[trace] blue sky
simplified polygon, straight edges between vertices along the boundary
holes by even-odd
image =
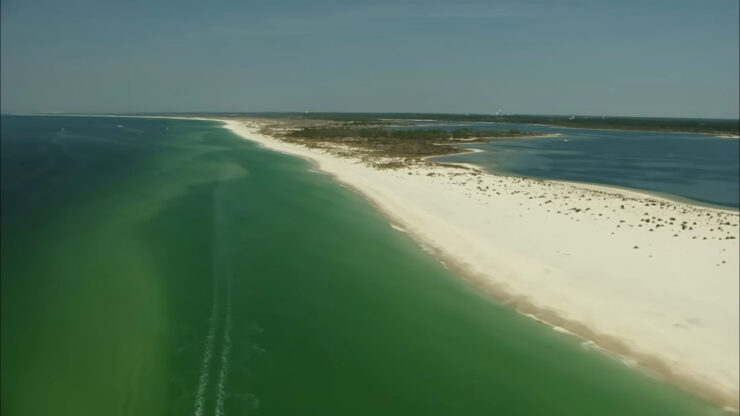
[[[1,31],[1,104],[3,112],[286,111],[392,111],[475,113],[567,114],[738,118],[738,0],[670,1],[372,1],[149,1],[67,1],[3,0],[0,4]]]

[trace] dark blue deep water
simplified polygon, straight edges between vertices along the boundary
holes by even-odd
[[[558,133],[558,137],[546,138],[499,140],[464,146],[470,148],[480,149],[486,152],[440,157],[434,161],[472,163],[494,172],[546,179],[582,182],[638,189],[704,204],[735,208],[740,206],[739,168],[740,144],[738,139],[724,138],[700,134],[577,129],[548,126],[493,123],[440,123],[421,122],[423,128],[515,129],[529,132]]]

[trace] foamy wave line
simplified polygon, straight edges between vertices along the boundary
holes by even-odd
[[[392,223],[391,224],[390,223],[391,227],[392,228],[398,231],[403,233],[407,233],[407,230],[403,227],[399,225]]]

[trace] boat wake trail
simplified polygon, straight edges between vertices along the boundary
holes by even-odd
[[[209,382],[211,365],[215,343],[217,325],[218,303],[218,291],[217,282],[214,280],[213,295],[213,303],[211,315],[209,321],[209,329],[206,338],[206,342],[196,394],[195,399],[194,416],[202,416],[205,403],[205,397]]]
[[[219,365],[218,379],[215,389],[215,402],[214,415],[221,416],[225,415],[225,405],[232,344],[231,334],[232,320],[232,274],[230,268],[229,247],[227,239],[229,229],[223,207],[225,193],[224,187],[221,182],[214,191],[213,198],[212,278],[213,282],[213,306],[210,318],[199,379],[195,396],[194,416],[204,416],[205,409],[212,399],[214,392],[211,383],[211,371],[214,366]],[[223,316],[221,342],[217,344],[220,316]],[[218,364],[214,363],[215,350],[220,347],[220,360]]]
[[[231,347],[231,328],[232,324],[231,313],[232,306],[231,285],[231,276],[229,273],[226,289],[226,309],[224,321],[224,329],[222,342],[221,359],[221,366],[219,374],[219,379],[217,387],[217,395],[215,413],[216,416],[220,416],[224,415],[224,405],[226,397],[226,385],[229,367],[229,362]]]

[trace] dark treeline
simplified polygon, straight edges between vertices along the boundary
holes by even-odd
[[[379,125],[388,124],[390,120],[423,120],[461,122],[493,122],[521,124],[542,124],[578,128],[611,129],[655,131],[740,135],[740,119],[673,118],[643,117],[581,116],[540,115],[498,115],[476,114],[414,113],[353,113],[331,112],[302,113],[290,112],[222,112],[218,113],[192,112],[187,113],[125,113],[132,115],[146,115],[244,117],[282,118],[328,120],[347,122],[356,125]]]
[[[326,140],[350,138],[377,140],[381,139],[400,140],[428,140],[435,141],[480,138],[509,137],[526,135],[528,134],[517,130],[482,130],[460,129],[453,130],[427,129],[394,130],[390,129],[372,128],[331,127],[308,127],[293,131],[286,134],[290,137],[307,139]]]
[[[736,119],[665,118],[640,117],[563,116],[553,115],[497,115],[475,114],[411,113],[351,113],[329,112],[304,113],[253,112],[251,113],[177,113],[181,115],[204,115],[232,117],[254,117],[315,119],[351,122],[355,125],[377,125],[388,124],[389,120],[412,120],[416,119],[458,122],[493,122],[527,124],[543,124],[579,128],[612,129],[678,132],[723,134],[732,134],[736,135],[740,133],[740,120]]]
[[[324,146],[328,143],[342,144],[351,148],[355,155],[362,156],[401,158],[418,160],[423,157],[457,153],[464,151],[452,145],[460,143],[468,143],[493,138],[529,136],[533,134],[514,130],[494,130],[486,131],[465,129],[449,130],[431,130],[421,129],[399,130],[383,128],[352,127],[354,123],[350,124],[309,127],[293,130],[282,134],[287,140],[301,143],[308,146]],[[386,163],[385,167],[393,166]]]
[[[310,113],[301,115],[305,118],[317,118],[344,121],[360,121],[369,122],[373,120],[381,121],[390,119],[397,120],[419,119],[440,121],[463,122],[493,122],[523,124],[543,124],[579,128],[614,129],[656,131],[722,134],[738,134],[740,130],[740,120],[714,119],[656,118],[621,117],[569,116],[511,115],[437,114],[405,113]]]

